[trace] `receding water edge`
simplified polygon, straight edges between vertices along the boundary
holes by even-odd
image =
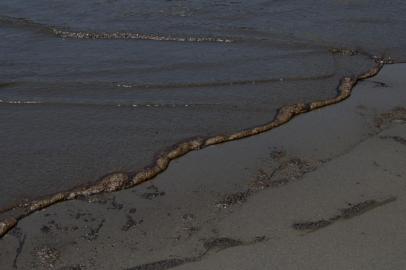
[[[241,139],[256,135],[276,128],[288,122],[296,116],[320,108],[338,103],[348,98],[356,84],[361,80],[367,79],[377,75],[384,65],[393,63],[391,60],[375,58],[376,65],[365,73],[355,77],[346,77],[342,78],[337,87],[337,93],[335,97],[330,99],[283,106],[278,110],[275,117],[269,122],[259,126],[249,129],[245,129],[239,132],[229,135],[218,135],[213,137],[205,138],[198,137],[178,143],[171,148],[159,154],[151,164],[140,171],[118,172],[113,172],[102,177],[93,184],[74,188],[68,191],[64,191],[35,200],[23,203],[4,209],[0,209],[0,215],[6,216],[0,222],[0,238],[4,236],[10,229],[17,225],[18,221],[39,210],[43,209],[59,202],[75,199],[84,196],[89,196],[106,192],[113,192],[130,188],[152,179],[166,170],[169,166],[171,161],[179,158],[190,152],[205,148],[209,146]]]

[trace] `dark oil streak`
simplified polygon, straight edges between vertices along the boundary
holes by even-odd
[[[327,219],[323,219],[315,221],[300,222],[296,223],[292,226],[295,230],[313,232],[331,225],[339,220],[343,220],[350,219],[363,214],[374,209],[385,205],[394,202],[397,198],[395,197],[391,197],[382,201],[369,200],[354,204],[347,208],[340,209],[340,214],[334,216]]]
[[[245,246],[254,244],[268,240],[263,236],[257,237],[251,241],[245,242],[238,240],[225,237],[212,239],[208,240],[203,244],[205,251],[199,255],[190,257],[180,258],[174,258],[162,260],[144,264],[129,268],[126,270],[165,270],[189,263],[196,262],[200,261],[206,257],[212,252],[218,252],[230,248],[240,246]]]
[[[150,263],[148,263],[129,268],[126,270],[165,270],[179,266],[187,263],[199,261],[201,257],[189,257],[185,258],[176,258],[166,259]]]
[[[383,139],[390,139],[394,140],[394,141],[404,145],[406,145],[406,138],[399,136],[381,136],[378,138]]]
[[[25,233],[23,237],[21,240],[21,235],[18,236],[17,239],[18,237],[18,242],[19,244],[17,250],[16,248],[16,253],[15,257],[13,261],[13,268],[17,269],[18,268],[17,265],[18,258],[22,252],[25,242],[26,238],[26,237]]]

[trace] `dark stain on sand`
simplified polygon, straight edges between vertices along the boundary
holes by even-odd
[[[390,139],[403,145],[406,145],[406,138],[399,136],[381,136],[378,138],[385,140]]]
[[[214,253],[230,248],[238,246],[250,245],[267,240],[265,236],[257,236],[253,240],[244,242],[240,240],[226,237],[214,238],[206,240],[203,244],[205,251],[199,255],[190,257],[180,258],[171,258],[140,265],[126,269],[129,270],[164,270],[172,268],[188,263],[196,262],[201,260],[205,257],[214,252]]]
[[[252,191],[249,189],[243,192],[238,192],[224,195],[226,196],[218,202],[217,202],[216,206],[219,207],[224,208],[228,208],[232,206],[237,204],[241,204],[247,201],[247,198],[251,195]]]
[[[138,223],[142,223],[143,222],[138,222],[135,220],[134,219],[131,215],[126,215],[126,223],[122,226],[121,230],[126,232],[130,230],[131,228],[135,227]]]
[[[18,246],[16,250],[16,254],[14,259],[13,262],[13,268],[17,269],[17,262],[19,257],[22,252],[25,242],[26,238],[26,234],[23,234],[21,229],[17,227],[17,228],[14,229],[11,234],[17,238],[18,242]]]
[[[141,195],[142,198],[146,199],[151,200],[158,197],[166,195],[165,194],[165,192],[161,191],[155,185],[151,185],[146,188],[148,191],[142,194]]]
[[[92,241],[97,239],[99,235],[99,232],[103,226],[105,222],[105,219],[102,219],[98,225],[94,228],[90,228],[90,229],[83,238],[89,241]]]
[[[164,270],[176,267],[182,265],[186,263],[193,262],[199,260],[198,257],[194,257],[190,258],[178,258],[168,259],[150,263],[137,266],[136,266],[132,268],[128,268],[128,270]]]
[[[269,168],[263,169],[259,169],[255,178],[250,184],[248,188],[244,191],[226,194],[215,204],[219,208],[229,208],[235,205],[240,205],[246,202],[249,197],[267,188],[276,188],[284,186],[292,182],[300,180],[304,177],[304,175],[317,169],[323,162],[319,160],[306,160],[296,157],[289,156],[284,150],[274,150],[269,154],[272,160],[271,164],[277,164]]]
[[[373,80],[371,81],[374,85],[374,87],[381,87],[385,88],[390,87],[388,84],[380,81],[375,81]]]
[[[373,200],[368,200],[358,203],[354,204],[348,203],[349,207],[341,209],[339,214],[329,218],[322,219],[315,221],[307,221],[294,223],[292,227],[296,230],[300,231],[304,231],[313,232],[322,228],[324,228],[340,220],[347,220],[363,214],[376,208],[387,204],[393,202],[398,198],[395,197],[389,197],[389,198],[381,201]]]
[[[375,126],[380,129],[384,129],[386,127],[391,123],[395,121],[404,123],[406,120],[406,108],[404,107],[395,107],[390,111],[383,113],[382,113],[375,117]]]
[[[68,266],[65,266],[57,269],[60,270],[80,270],[85,269],[85,267],[81,265],[72,265]]]

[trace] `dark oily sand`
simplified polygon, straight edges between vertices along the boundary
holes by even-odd
[[[241,241],[233,239],[222,237],[224,238],[217,238],[206,241],[203,245],[206,250],[200,255],[195,257],[191,257],[179,259],[179,258],[168,259],[150,263],[144,264],[127,269],[130,270],[163,270],[172,268],[189,263],[196,262],[202,260],[206,256],[208,256],[210,252],[214,250],[218,252],[225,249],[234,247],[238,246],[255,244],[256,243],[265,240],[265,237],[257,237],[255,240],[245,243]]]
[[[266,1],[232,2],[222,1],[151,1],[147,3],[136,1],[70,1],[66,3],[42,0],[33,2],[4,0],[0,4],[0,148],[0,208],[97,181],[106,174],[118,171],[138,171],[150,164],[158,153],[178,142],[198,136],[205,137],[233,133],[272,121],[277,109],[284,105],[328,99],[335,96],[338,83],[343,76],[356,76],[370,69],[374,64],[373,58],[382,57],[390,61],[404,61],[406,41],[404,35],[405,23],[402,19],[406,5],[401,1],[382,4],[378,1],[359,2],[337,1],[329,3],[322,1]]]
[[[382,201],[368,200],[358,203],[354,205],[348,202],[349,207],[340,209],[340,214],[334,216],[327,219],[323,219],[316,221],[311,221],[294,223],[293,228],[297,230],[310,231],[314,231],[322,228],[332,224],[337,221],[341,219],[349,219],[362,214],[366,212],[387,204],[392,202],[396,200],[396,197],[392,197]]]
[[[268,133],[191,153],[186,157],[175,161],[166,171],[151,182],[123,191],[60,203],[28,216],[0,240],[0,269],[41,269],[299,269],[405,269],[406,263],[403,252],[406,241],[406,222],[404,214],[406,203],[404,189],[406,148],[397,141],[385,137],[405,137],[405,65],[386,65],[377,77],[358,83],[353,94],[346,102],[297,117],[285,125]],[[334,217],[333,223],[312,232],[296,230],[292,225],[301,222],[327,221]],[[375,80],[390,86],[376,87]]]

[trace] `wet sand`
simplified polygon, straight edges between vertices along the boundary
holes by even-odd
[[[128,190],[60,203],[22,219],[17,226],[0,240],[0,269],[158,269],[302,269],[404,269],[406,265],[404,254],[406,239],[406,191],[405,187],[406,173],[406,119],[405,64],[385,65],[378,76],[359,83],[355,88],[351,97],[342,103],[299,116],[283,126],[261,135],[201,150],[173,162],[167,170],[153,180]]]

